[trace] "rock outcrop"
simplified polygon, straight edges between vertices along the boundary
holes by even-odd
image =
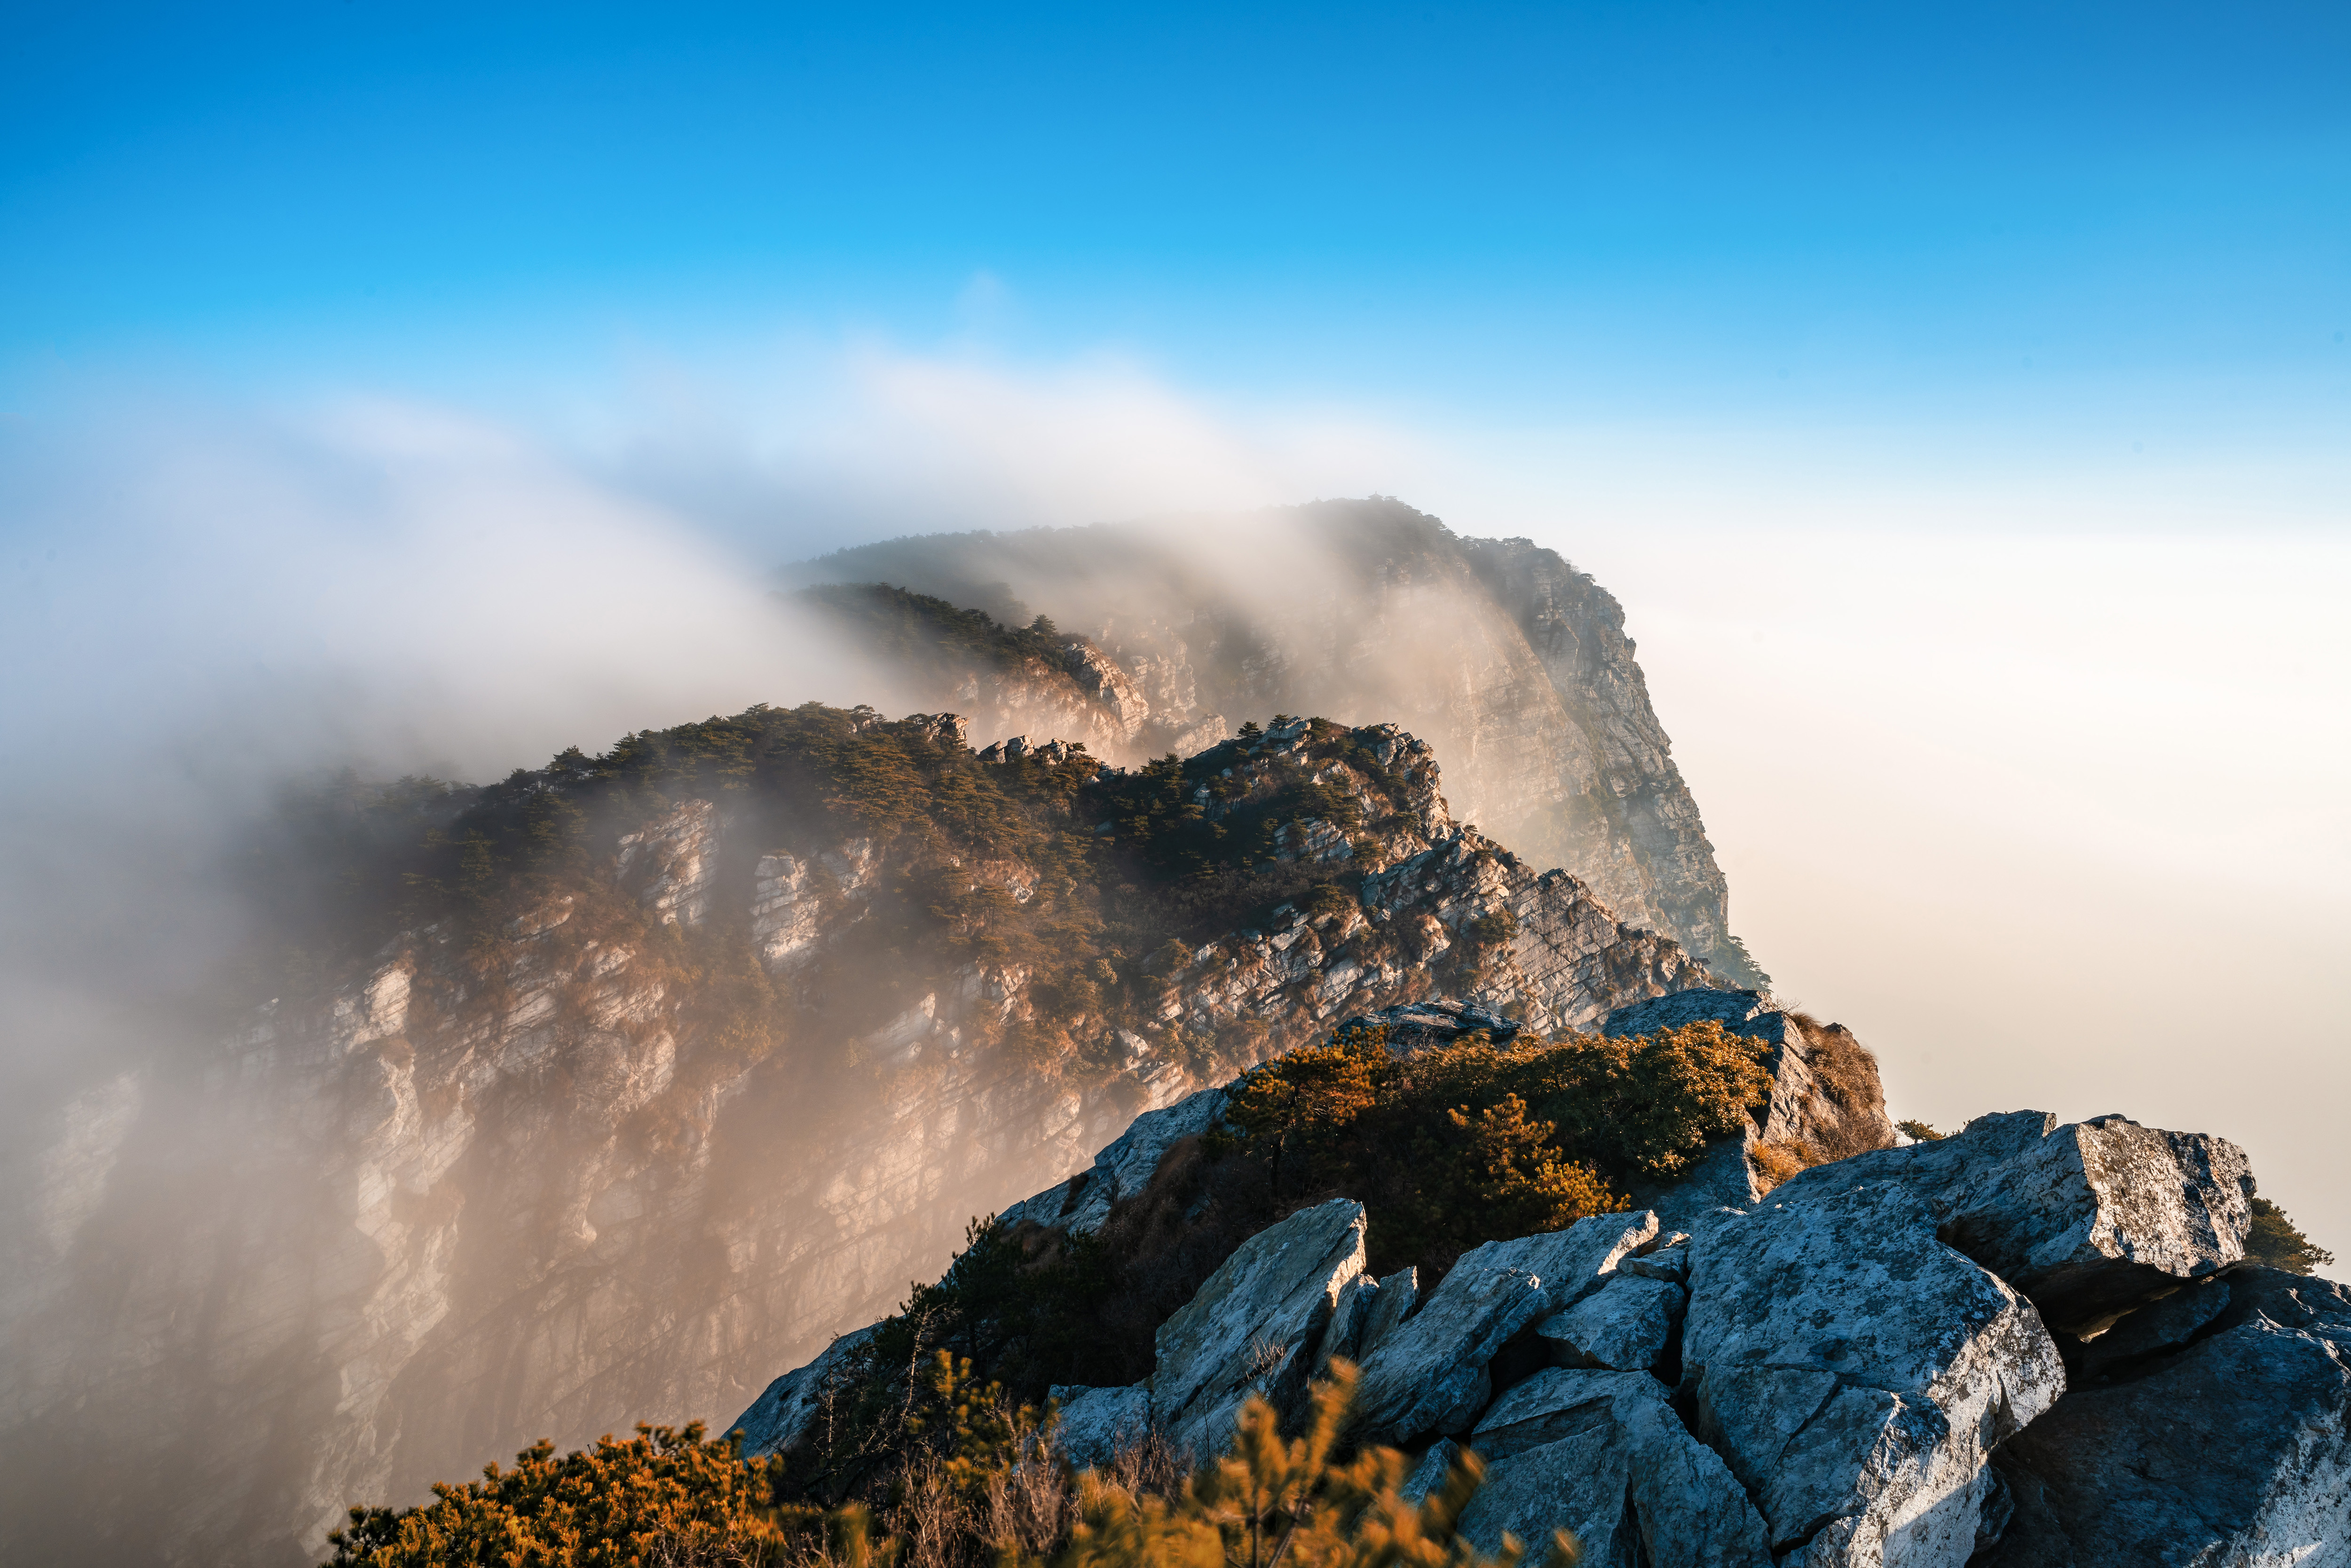
[[[1520,1330],[1581,1300],[1604,1283],[1619,1260],[1656,1236],[1654,1214],[1593,1216],[1562,1232],[1486,1243],[1463,1256],[1440,1283],[1364,1364],[1354,1416],[1362,1429],[1376,1440],[1397,1443],[1464,1434],[1493,1393],[1490,1363]]]
[[[2098,1333],[2119,1312],[2182,1281],[2206,1277],[2242,1260],[2251,1223],[2252,1175],[2244,1152],[2222,1138],[2148,1129],[2118,1115],[2064,1125],[2046,1113],[2020,1112],[1980,1118],[1955,1137],[1861,1155],[1798,1176],[1772,1193],[1774,1207],[1801,1207],[1896,1182],[1928,1205],[1939,1236],[2030,1298],[2052,1328],[2079,1334]]]
[[[1506,1533],[1540,1551],[1558,1529],[1574,1535],[1588,1563],[1672,1564],[1678,1568],[1764,1568],[1772,1562],[1761,1517],[1721,1458],[1694,1437],[1668,1403],[1669,1388],[1644,1373],[1548,1370],[1539,1373],[1496,1401],[1467,1442],[1490,1463],[1486,1485],[1461,1518],[1462,1532],[1487,1552],[1499,1550]]]
[[[872,1337],[873,1325],[838,1337],[826,1351],[806,1365],[776,1378],[735,1424],[743,1433],[743,1453],[755,1456],[775,1452],[791,1447],[820,1424],[830,1403],[843,1395],[854,1352]]]
[[[1865,1153],[1807,1169],[1747,1205],[1705,1210],[1688,1233],[1661,1231],[1656,1211],[1594,1217],[1556,1233],[1497,1239],[1469,1250],[1426,1292],[1362,1275],[1363,1210],[1343,1198],[1301,1212],[1239,1247],[1162,1334],[1160,1368],[1134,1390],[1073,1391],[1072,1451],[1101,1458],[1176,1408],[1191,1448],[1230,1428],[1239,1396],[1260,1388],[1292,1422],[1305,1406],[1294,1347],[1314,1340],[1318,1357],[1360,1350],[1356,1435],[1412,1449],[1407,1495],[1427,1492],[1466,1447],[1487,1460],[1486,1484],[1460,1521],[1466,1537],[1490,1551],[1508,1534],[1539,1551],[1555,1529],[1576,1535],[1589,1562],[1666,1568],[2105,1568],[2128,1563],[2342,1563],[2351,1555],[2351,1290],[2242,1263],[2250,1178],[2233,1145],[2107,1118],[2074,1124],[2031,1112],[1983,1117],[1954,1138]],[[1787,1035],[1766,1117],[1792,1129],[1849,1119],[1855,1107],[1820,1085],[1803,1050],[1809,1029]]]
[[[2252,1266],[2158,1296],[2080,1348],[2089,1354],[2121,1337],[2106,1354],[2082,1354],[2082,1377],[2056,1407],[2000,1449],[1994,1460],[2016,1507],[2011,1527],[1983,1561],[1986,1568],[2184,1568],[2189,1564],[2295,1563],[2302,1568],[2337,1568],[2351,1561],[2351,1291],[2340,1284]]]
[[[1352,1200],[1336,1199],[1290,1217],[1247,1240],[1157,1333],[1157,1363],[1148,1387],[1153,1415],[1178,1448],[1205,1456],[1217,1449],[1233,1428],[1240,1406],[1251,1396],[1262,1396],[1292,1420],[1302,1410],[1309,1382],[1330,1357],[1324,1344],[1343,1292],[1362,1275],[1365,1263],[1364,1207]]]
[[[1538,1323],[1535,1332],[1552,1346],[1553,1357],[1563,1365],[1624,1371],[1648,1371],[1659,1362],[1683,1313],[1688,1294],[1679,1282],[1623,1270],[1622,1264],[1638,1261],[1637,1258],[1622,1260],[1618,1277],[1577,1304]]]
[[[1718,1218],[1693,1237],[1689,1312],[1682,1343],[1683,1377],[1695,1390],[1698,1429],[1727,1459],[1764,1515],[1774,1551],[1822,1564],[1891,1561],[1960,1565],[1976,1551],[1997,1482],[1986,1467],[1991,1449],[2053,1405],[2065,1385],[2057,1350],[2032,1306],[1992,1273],[1942,1244],[1924,1200],[1891,1181]]]

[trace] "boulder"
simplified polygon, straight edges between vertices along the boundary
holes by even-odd
[[[1469,1437],[1469,1446],[1490,1464],[1606,1424],[1610,1423],[1612,1398],[1620,1387],[1615,1375],[1546,1367],[1498,1397],[1478,1421]]]
[[[1653,1568],[1768,1568],[1772,1560],[1762,1521],[1721,1458],[1693,1437],[1669,1406],[1666,1386],[1646,1374],[1546,1369],[1501,1396],[1471,1435],[1468,1446],[1489,1460],[1486,1484],[1459,1521],[1463,1536],[1484,1550],[1497,1551],[1506,1531],[1539,1556],[1555,1529],[1575,1534],[1590,1565],[1643,1563]]]
[[[777,1377],[737,1419],[730,1429],[743,1432],[742,1454],[747,1458],[778,1452],[793,1445],[812,1427],[824,1408],[826,1396],[848,1392],[852,1355],[883,1326],[878,1322],[840,1336],[819,1356],[802,1367]]]
[[[1667,1281],[1679,1284],[1687,1283],[1690,1257],[1687,1233],[1677,1232],[1660,1237],[1649,1250],[1633,1255],[1619,1261],[1618,1268],[1622,1274]]]
[[[1343,1290],[1364,1271],[1365,1216],[1362,1204],[1343,1197],[1299,1212],[1246,1240],[1158,1331],[1150,1396],[1153,1412],[1175,1446],[1206,1455],[1228,1440],[1241,1404],[1250,1394],[1263,1394],[1288,1420],[1302,1411],[1308,1383],[1320,1367],[1316,1355]]]
[[[1539,1322],[1536,1333],[1553,1346],[1554,1357],[1562,1365],[1646,1372],[1665,1351],[1674,1325],[1682,1316],[1687,1294],[1681,1286],[1669,1281],[1622,1273],[1598,1291],[1570,1308]]]
[[[1417,1268],[1413,1266],[1379,1280],[1379,1293],[1374,1301],[1360,1336],[1355,1356],[1359,1360],[1374,1353],[1394,1330],[1411,1314],[1417,1302]]]
[[[1758,1179],[1750,1155],[1761,1141],[1750,1124],[1735,1135],[1713,1143],[1672,1183],[1634,1186],[1632,1197],[1659,1215],[1661,1229],[1675,1233],[1694,1228],[1705,1216],[1724,1207],[1744,1210],[1759,1201],[1767,1189]]]
[[[1546,1554],[1553,1530],[1568,1531],[1581,1548],[1580,1563],[1613,1568],[1639,1562],[1633,1547],[1638,1526],[1629,1519],[1631,1476],[1615,1450],[1612,1433],[1596,1425],[1491,1465],[1486,1472],[1483,1486],[1459,1519],[1462,1537],[1484,1551],[1499,1552],[1505,1533],[1515,1538],[1538,1562]]]
[[[2090,1333],[2148,1296],[2182,1280],[2208,1276],[2243,1259],[2252,1182],[2244,1152],[2222,1138],[2148,1129],[2118,1115],[2064,1125],[2045,1113],[2020,1112],[1980,1117],[1953,1137],[1872,1153],[1803,1172],[1773,1191],[1771,1201],[1792,1207],[1858,1187],[1897,1181],[1927,1201],[1946,1240],[2032,1300],[2053,1330]]]
[[[1077,1469],[1096,1468],[1109,1463],[1122,1448],[1142,1439],[1151,1430],[1153,1416],[1150,1391],[1145,1385],[1110,1388],[1057,1385],[1050,1393],[1059,1408],[1055,1437],[1063,1457]]]
[[[1376,1309],[1382,1283],[1366,1272],[1353,1279],[1341,1290],[1329,1324],[1314,1355],[1313,1375],[1321,1375],[1333,1357],[1359,1358],[1365,1330]]]
[[[1487,1367],[1506,1342],[1532,1322],[1573,1304],[1604,1282],[1621,1259],[1656,1235],[1656,1217],[1644,1212],[1592,1217],[1561,1231],[1481,1245],[1463,1255],[1413,1315],[1385,1337],[1364,1361],[1356,1406],[1360,1429],[1375,1440],[1405,1444],[1425,1434],[1457,1435],[1467,1428],[1493,1392]]]
[[[1929,1203],[1899,1183],[1883,1182],[1712,1217],[1693,1237],[1689,1307],[1681,1341],[1685,1384],[1696,1393],[1698,1428],[1750,1490],[1768,1525],[1773,1549],[1806,1564],[1892,1562],[1959,1568],[1976,1549],[1987,1518],[1999,1514],[1999,1486],[1985,1466],[1990,1450],[2053,1405],[2066,1385],[2058,1351],[2033,1308],[1993,1273],[1939,1241]]]
[[[1462,1450],[1458,1444],[1447,1437],[1433,1443],[1414,1464],[1399,1489],[1399,1494],[1408,1502],[1417,1505],[1442,1484]]]
[[[2014,1522],[1984,1559],[1985,1568],[2143,1568],[2295,1563],[2296,1568],[2339,1568],[2351,1563],[2351,1289],[2261,1267],[2230,1274],[2222,1309],[2186,1344],[2114,1364],[2111,1378],[2074,1389],[1994,1456],[2015,1500]],[[2179,1291],[2200,1311],[2218,1285]]]
[[[999,1221],[1008,1226],[1028,1221],[1077,1234],[1093,1234],[1107,1219],[1113,1203],[1144,1191],[1168,1149],[1180,1140],[1205,1133],[1217,1123],[1229,1099],[1226,1088],[1209,1088],[1135,1118],[1125,1133],[1097,1154],[1090,1168],[1001,1212]]]

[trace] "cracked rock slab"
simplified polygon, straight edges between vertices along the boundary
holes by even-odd
[[[1564,1230],[1485,1244],[1465,1254],[1411,1316],[1387,1336],[1364,1361],[1355,1405],[1361,1429],[1376,1440],[1407,1444],[1425,1434],[1454,1436],[1467,1429],[1493,1392],[1487,1366],[1512,1334],[1599,1289],[1621,1259],[1656,1234],[1656,1217],[1645,1212],[1591,1217]]]
[[[1151,1396],[1146,1385],[1120,1387],[1054,1386],[1050,1396],[1060,1406],[1054,1437],[1062,1454],[1072,1466],[1081,1469],[1107,1465],[1122,1448],[1141,1440],[1150,1432],[1153,1420]]]
[[[1157,1332],[1155,1367],[1149,1385],[1152,1408],[1175,1446],[1201,1454],[1214,1452],[1229,1436],[1241,1404],[1250,1394],[1263,1394],[1287,1419],[1301,1409],[1309,1380],[1318,1369],[1315,1355],[1343,1290],[1364,1272],[1365,1217],[1364,1207],[1352,1199],[1335,1199],[1291,1216],[1245,1241]]]
[[[2251,1220],[2252,1172],[2242,1149],[2222,1138],[2148,1128],[2116,1115],[2065,1125],[2043,1112],[2017,1112],[1980,1118],[1953,1137],[1866,1154],[1803,1172],[1772,1191],[1770,1202],[1792,1207],[1854,1187],[1899,1181],[1928,1203],[1947,1241],[2033,1300],[2053,1329],[2087,1333],[2156,1291],[2180,1281],[2209,1276],[2242,1260]]]
[[[2351,1289],[2328,1281],[2254,1267],[2228,1276],[2229,1301],[2204,1336],[2117,1382],[2078,1388],[1998,1452],[1995,1461],[2015,1498],[2015,1521],[1982,1563],[1990,1568],[2237,1568],[2291,1563],[2297,1568],[2343,1568],[2351,1563]]]
[[[1418,1268],[1410,1267],[1378,1281],[1378,1293],[1372,1302],[1354,1354],[1358,1358],[1371,1355],[1413,1311],[1418,1301]]]
[[[1687,1293],[1677,1282],[1625,1273],[1621,1263],[1618,1276],[1577,1304],[1538,1323],[1536,1333],[1552,1345],[1554,1356],[1563,1365],[1645,1372],[1656,1363],[1669,1340],[1674,1323],[1682,1317]]]
[[[1692,1296],[1682,1343],[1685,1376],[1698,1396],[1698,1429],[1729,1462],[1766,1519],[1774,1550],[1808,1567],[1899,1562],[1925,1568],[1960,1568],[1975,1550],[1988,1505],[1997,1509],[1998,1481],[1985,1469],[1988,1452],[2051,1406],[2066,1386],[2057,1349],[2032,1306],[1991,1272],[1937,1239],[1935,1216],[1919,1195],[1889,1182],[1708,1218],[1693,1242]]]
[[[1462,1535],[1485,1551],[1498,1550],[1506,1531],[1540,1557],[1555,1529],[1572,1531],[1591,1565],[1644,1563],[1653,1568],[1767,1568],[1772,1561],[1762,1521],[1721,1458],[1693,1437],[1671,1408],[1665,1386],[1646,1374],[1547,1369],[1505,1394],[1479,1424],[1468,1445],[1489,1459],[1486,1484],[1460,1519]]]

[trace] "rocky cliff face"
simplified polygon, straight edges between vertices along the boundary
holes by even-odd
[[[1746,1169],[1735,1194],[1715,1158],[1696,1186],[1658,1195],[1686,1230],[1650,1209],[1594,1217],[1556,1232],[1496,1239],[1465,1253],[1432,1290],[1411,1275],[1369,1276],[1364,1206],[1343,1197],[1299,1210],[1246,1239],[1160,1329],[1151,1375],[1129,1387],[1057,1387],[1071,1458],[1094,1464],[1151,1429],[1196,1452],[1228,1439],[1242,1400],[1261,1396],[1294,1422],[1307,1405],[1308,1371],[1340,1354],[1361,1363],[1353,1415],[1357,1435],[1407,1448],[1411,1495],[1427,1490],[1468,1446],[1489,1466],[1460,1528],[1482,1550],[1573,1531],[1589,1562],[1667,1568],[1959,1568],[1968,1563],[2076,1568],[2137,1563],[2339,1563],[2351,1560],[2351,1293],[2244,1261],[2252,1181],[2241,1152],[2221,1138],[2149,1130],[2117,1115],[2070,1125],[2036,1112],[1984,1117],[1948,1141],[1855,1150],[1771,1185],[1755,1152],[1811,1138],[1853,1145],[1891,1141],[1871,1071],[1831,1065],[1820,1026],[1709,992],[1628,1006],[1607,1027],[1633,1030],[1699,1010],[1778,1041],[1767,1108],[1720,1151]],[[1226,1114],[1228,1092],[1215,1089],[1143,1119],[1082,1176],[1023,1205],[1024,1219],[1082,1231],[1152,1187],[1155,1168]],[[791,1451],[810,1431],[820,1389],[847,1364],[841,1349],[778,1380],[739,1421],[754,1448]]]
[[[848,635],[895,664],[913,702],[955,708],[987,739],[1025,733],[1083,740],[1094,754],[1121,761],[1196,749],[1272,712],[1325,713],[1356,723],[1392,719],[1432,742],[1447,758],[1453,806],[1538,868],[1565,868],[1623,919],[1661,931],[1722,976],[1750,986],[1764,978],[1729,935],[1726,884],[1649,697],[1617,601],[1554,552],[1523,539],[1468,539],[1397,501],[1326,502],[1195,526],[1108,528],[922,538],[847,550],[797,570],[803,581],[890,584],[1019,621],[1040,606],[1059,628],[1045,641],[973,638],[967,628],[917,625],[903,592],[865,603],[835,586],[822,599]],[[1211,570],[1200,538],[1218,528],[1236,535],[1216,549],[1259,570]]]
[[[1451,988],[1530,1030],[1586,1026],[1627,1001],[1718,983],[1668,937],[1619,922],[1574,876],[1534,870],[1447,810],[1432,747],[1398,729],[1300,722],[1149,772],[1117,772],[1060,743],[973,752],[959,719],[808,709],[695,725],[385,816],[297,847],[324,889],[361,889],[344,959],[306,930],[316,984],[286,977],[212,1053],[99,1086],[61,1110],[5,1230],[6,1368],[0,1388],[0,1530],[8,1557],[124,1562],[307,1563],[350,1501],[402,1499],[542,1436],[574,1444],[636,1419],[725,1416],[768,1375],[895,1304],[910,1279],[936,1272],[969,1219],[1045,1186],[1134,1119],[1357,1012]],[[126,1472],[139,1475],[146,1506],[100,1507]]]

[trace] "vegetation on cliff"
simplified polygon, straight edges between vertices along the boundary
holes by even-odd
[[[1356,1375],[1343,1361],[1315,1391],[1314,1416],[1304,1435],[1286,1439],[1261,1398],[1246,1404],[1228,1449],[1186,1476],[1149,1440],[1132,1447],[1104,1469],[1073,1473],[1054,1447],[1051,1415],[1008,1403],[1000,1385],[976,1384],[967,1365],[941,1352],[896,1419],[904,1466],[876,1509],[855,1502],[830,1511],[787,1502],[778,1491],[778,1461],[740,1459],[734,1437],[707,1442],[698,1424],[680,1431],[640,1427],[638,1437],[556,1458],[543,1441],[520,1455],[513,1470],[487,1466],[483,1481],[434,1487],[435,1502],[406,1510],[353,1508],[327,1568],[1514,1568],[1521,1553],[1511,1541],[1498,1556],[1475,1551],[1455,1532],[1458,1521],[1482,1482],[1483,1464],[1464,1452],[1443,1482],[1416,1502],[1402,1496],[1406,1458],[1390,1448],[1343,1453],[1340,1442]],[[1550,1542],[1547,1568],[1573,1568],[1579,1552],[1563,1532]]]
[[[775,1562],[792,1541],[788,1526],[813,1511],[783,1511],[775,1503],[772,1463],[741,1460],[737,1438],[705,1439],[701,1422],[680,1429],[640,1424],[632,1439],[601,1438],[591,1448],[557,1457],[545,1440],[518,1454],[512,1469],[489,1464],[477,1482],[435,1484],[435,1502],[404,1510],[353,1507],[347,1526],[328,1536],[335,1553],[327,1568],[455,1568],[458,1565],[528,1564],[551,1568],[617,1568],[629,1564]]]
[[[1290,1214],[1342,1195],[1364,1202],[1373,1272],[1416,1267],[1429,1288],[1462,1253],[1484,1241],[1561,1228],[1585,1216],[1626,1207],[1621,1188],[1682,1174],[1709,1139],[1729,1134],[1768,1092],[1768,1047],[1708,1020],[1644,1037],[1494,1042],[1479,1033],[1399,1058],[1390,1056],[1384,1028],[1359,1028],[1263,1064],[1238,1082],[1221,1130],[1171,1148],[1146,1190],[1115,1207],[1099,1233],[1075,1236],[1036,1224],[974,1221],[964,1250],[936,1283],[915,1286],[903,1308],[852,1354],[824,1397],[826,1414],[815,1436],[793,1453],[785,1483],[790,1495],[838,1501],[884,1486],[905,1460],[893,1443],[901,1409],[931,1354],[948,1348],[1024,1400],[1041,1402],[1052,1385],[1123,1386],[1153,1372],[1157,1330],[1244,1240]]]
[[[981,661],[1012,668],[1034,664],[1061,670],[1068,640],[1041,614],[1024,625],[1002,623],[984,610],[962,608],[947,600],[881,582],[819,585],[801,590],[799,598],[832,616],[852,645],[873,654],[922,663],[938,660]],[[1000,605],[1008,600],[1009,589],[993,596]]]
[[[2252,1218],[2247,1243],[2248,1260],[2298,1275],[2308,1275],[2317,1268],[2334,1264],[2335,1255],[2313,1242],[2294,1225],[2284,1210],[2264,1197],[2255,1197],[2251,1201]]]
[[[1313,777],[1337,760],[1371,782],[1375,827],[1399,821],[1414,780],[1380,766],[1359,733],[1317,720],[1301,754],[1249,759],[1242,741],[1127,772],[1105,768],[1078,749],[982,762],[946,723],[813,706],[747,712],[626,737],[600,756],[569,748],[544,766],[480,788],[415,777],[375,785],[347,775],[291,798],[243,867],[264,920],[234,1006],[269,997],[319,997],[391,942],[425,932],[463,956],[462,969],[437,981],[483,1009],[497,1006],[512,943],[561,923],[545,940],[590,952],[624,948],[688,1009],[692,1040],[716,1042],[737,1060],[770,1051],[803,1016],[836,1038],[877,1027],[966,965],[1021,973],[1029,1013],[1012,1040],[1020,1067],[1083,1079],[1118,1068],[1103,1051],[1114,1028],[1149,1024],[1170,956],[1291,903],[1325,914],[1355,899],[1332,870],[1275,858],[1282,833],[1323,819],[1352,833],[1367,826],[1357,795]],[[762,852],[789,853],[820,865],[843,845],[872,852],[881,869],[858,893],[859,940],[830,944],[785,982],[766,971],[753,952],[749,868]],[[715,802],[716,840],[754,853],[720,854],[705,919],[666,922],[613,879],[622,838],[698,800]],[[1186,1041],[1201,1077],[1228,1073],[1263,1053],[1256,1038]],[[991,622],[969,634],[1021,647],[1044,632],[1010,632]],[[840,904],[835,873],[821,871],[811,896]]]

